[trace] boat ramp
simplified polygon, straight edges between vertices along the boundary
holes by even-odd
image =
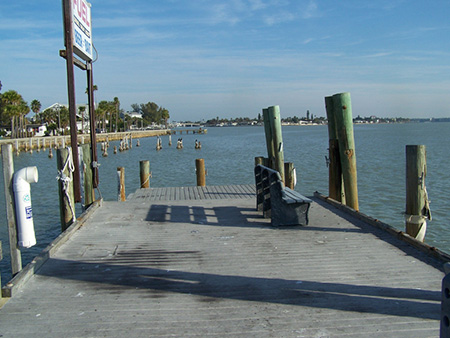
[[[0,337],[342,337],[439,337],[441,306],[442,261],[413,246],[400,238],[328,203],[318,195],[312,197],[308,226],[274,227],[257,211],[254,185],[139,189],[124,202],[103,201],[57,239],[42,255],[32,262],[26,282],[13,281],[4,289],[13,295],[0,310]]]

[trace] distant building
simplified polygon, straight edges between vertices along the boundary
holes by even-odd
[[[132,118],[135,118],[142,119],[142,114],[137,112],[128,112],[128,111],[123,114],[126,115]]]
[[[77,104],[76,107],[76,115],[81,118],[80,109],[80,107],[85,107],[84,116],[85,120],[88,119],[89,115],[89,105],[87,104]],[[67,108],[68,110],[68,104],[65,104],[55,103],[50,106],[42,110],[43,111],[48,110],[46,109],[56,110],[60,109],[63,107]]]
[[[46,133],[47,129],[46,125],[38,124],[28,124],[27,127],[27,132],[32,134],[34,136],[40,137],[45,136],[45,131]]]

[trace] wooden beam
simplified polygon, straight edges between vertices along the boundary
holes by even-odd
[[[75,57],[73,57],[73,64],[82,70],[85,71],[87,70],[87,65],[77,58]],[[61,57],[67,60],[67,54],[66,50],[60,50],[59,53]]]

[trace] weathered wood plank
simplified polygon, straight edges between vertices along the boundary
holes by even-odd
[[[254,208],[255,198],[242,199],[229,192],[226,199],[154,201],[144,208],[140,199],[124,203],[106,202],[58,251],[54,252],[33,278],[0,311],[0,326],[3,337],[20,336],[71,337],[89,336],[134,337],[146,336],[241,337],[354,336],[419,337],[439,335],[441,271],[435,267],[435,261],[383,231],[368,225],[318,201],[311,206],[310,226],[276,230]]]

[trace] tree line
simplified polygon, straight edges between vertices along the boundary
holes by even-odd
[[[11,90],[1,93],[2,85],[0,80],[0,127],[11,130],[11,138],[26,137],[26,126],[31,122],[25,117],[30,111],[34,112],[33,122],[40,124],[45,124],[49,133],[64,133],[67,129],[69,125],[69,111],[67,107],[63,105],[55,105],[41,112],[42,105],[39,100],[35,99],[29,105],[17,91]],[[110,132],[115,132],[129,130],[132,125],[138,126],[139,122],[142,128],[154,124],[165,124],[167,128],[167,122],[170,117],[169,111],[153,102],[149,102],[144,104],[132,104],[133,112],[141,113],[142,119],[126,115],[120,107],[120,101],[118,97],[114,97],[112,101],[102,100],[96,105],[95,114],[96,124],[95,128],[99,131]],[[77,121],[81,121],[82,125],[80,132],[86,132],[85,122],[88,118],[85,105],[79,105],[77,109]],[[4,136],[6,132],[0,129],[0,136]],[[94,90],[97,90],[97,86],[94,86]]]
[[[132,104],[131,107],[134,112],[141,114],[144,123],[147,125],[155,124],[160,125],[164,124],[167,129],[167,122],[170,117],[169,112],[166,108],[160,107],[154,102],[149,102],[145,104]]]
[[[25,131],[25,126],[28,121],[25,116],[32,110],[35,114],[40,111],[41,107],[41,103],[37,100],[33,100],[31,103],[31,108],[28,104],[18,92],[14,90],[9,90],[4,93],[1,93],[2,88],[2,84],[0,80],[0,123],[2,126],[6,126],[10,123],[11,133],[11,137],[22,137]]]

